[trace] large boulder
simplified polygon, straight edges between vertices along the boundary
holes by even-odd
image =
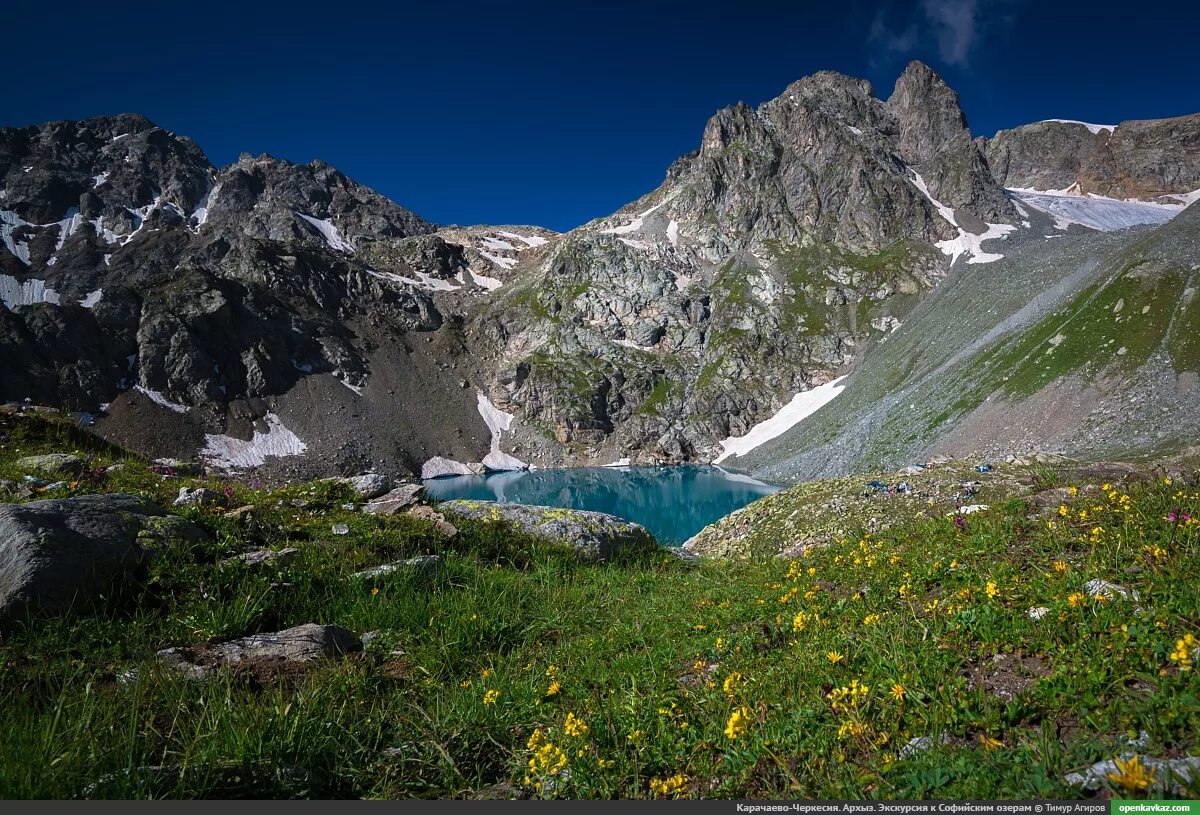
[[[438,509],[446,515],[480,521],[509,524],[532,536],[573,546],[581,556],[590,559],[606,560],[624,549],[657,545],[655,538],[641,525],[604,513],[542,506],[500,503],[471,500],[453,500],[439,504]]]
[[[339,626],[308,623],[281,631],[254,635],[214,645],[164,649],[158,653],[159,661],[167,668],[194,678],[202,678],[211,675],[220,667],[253,663],[252,667],[291,667],[327,657],[336,657],[362,650],[362,643],[353,633]]]
[[[373,499],[387,492],[391,484],[391,480],[388,476],[377,473],[366,473],[355,476],[349,477],[336,477],[325,480],[349,486],[359,500],[368,500]]]
[[[143,544],[154,539],[169,513],[148,499],[125,494],[93,495],[0,506],[0,616],[28,609],[51,612],[65,610],[73,601],[94,598],[134,580],[145,564],[149,549]],[[180,518],[179,522],[191,536],[203,536],[203,532]]]
[[[17,469],[49,476],[69,476],[78,475],[84,465],[83,459],[72,454],[52,453],[25,457],[16,461],[14,465]]]

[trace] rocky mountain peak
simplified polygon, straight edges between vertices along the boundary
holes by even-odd
[[[955,210],[961,210],[985,222],[1018,223],[1018,215],[1001,186],[994,181],[982,151],[971,135],[957,95],[928,65],[913,60],[899,78],[886,104],[887,110],[895,119],[898,127],[897,154],[921,176],[934,199]]]
[[[898,153],[905,162],[915,165],[932,159],[945,147],[969,137],[966,118],[961,109],[959,97],[930,67],[918,61],[912,61],[897,81],[893,92],[886,103],[887,109],[896,119],[899,125]]]

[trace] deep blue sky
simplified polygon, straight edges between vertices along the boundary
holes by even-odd
[[[132,111],[196,140],[215,164],[229,163],[241,152],[268,153],[300,162],[320,158],[431,220],[442,223],[535,223],[563,230],[608,213],[657,186],[672,159],[697,147],[707,117],[739,99],[755,104],[777,95],[791,81],[823,68],[869,78],[884,98],[908,59],[925,59],[958,90],[976,135],[1051,116],[1104,123],[1200,112],[1200,13],[1192,2],[1107,5],[1103,0],[921,0],[818,2],[574,2],[392,2],[380,10],[351,3],[175,2],[150,4],[0,0],[6,70],[0,126]]]

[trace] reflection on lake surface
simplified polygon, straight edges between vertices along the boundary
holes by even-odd
[[[679,545],[707,525],[763,496],[778,491],[779,487],[715,466],[680,465],[664,467],[623,467],[575,468],[493,473],[481,476],[455,476],[424,481],[429,497],[437,500],[468,499],[539,505],[604,512],[642,524],[664,545]]]

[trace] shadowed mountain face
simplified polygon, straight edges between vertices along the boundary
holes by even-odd
[[[996,327],[1034,298],[1057,301],[1091,280],[1070,258],[1092,258],[1100,269],[1140,238],[1106,236],[1093,229],[1169,220],[1200,186],[1199,117],[1123,124],[1113,130],[1071,123],[1042,123],[973,139],[955,93],[929,67],[913,62],[885,101],[866,82],[826,71],[800,80],[757,108],[737,104],[712,116],[697,151],[674,162],[661,186],[618,212],[563,235],[523,226],[437,227],[318,161],[303,166],[260,155],[215,169],[194,143],[133,114],[0,131],[0,396],[97,414],[99,432],[149,454],[265,468],[268,473],[318,475],[376,467],[416,473],[432,457],[502,466],[712,460],[727,437],[742,435],[802,392],[854,370],[848,391],[803,425],[855,399],[863,379],[903,343],[914,319],[928,338],[956,337],[967,319],[1007,342],[1009,326]],[[1189,260],[1174,258],[1185,278],[1155,295],[1173,299],[1188,326]],[[965,282],[995,296],[954,310],[936,308]],[[1144,204],[1010,192],[1004,188],[1067,190],[1142,200]],[[884,410],[904,378],[862,391],[874,410]],[[942,365],[923,345],[902,363],[914,371]],[[828,466],[856,467],[868,458],[837,453]],[[952,427],[917,435],[932,444]]]

